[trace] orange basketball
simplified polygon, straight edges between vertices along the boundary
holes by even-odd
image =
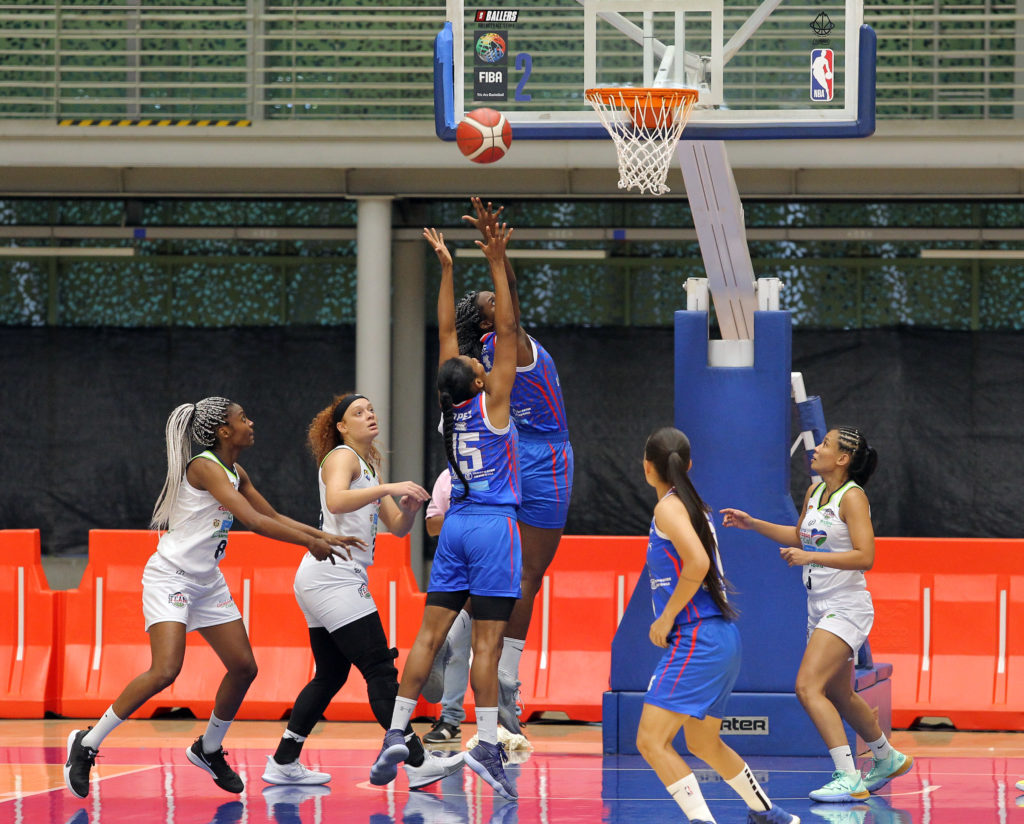
[[[510,148],[512,140],[512,128],[504,114],[489,108],[480,108],[467,113],[458,125],[456,132],[456,141],[463,154],[473,162],[482,163],[491,163],[503,158]]]

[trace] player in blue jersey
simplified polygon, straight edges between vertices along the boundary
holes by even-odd
[[[860,430],[844,426],[829,431],[814,451],[810,468],[823,480],[808,487],[800,520],[796,526],[775,524],[754,518],[744,511],[728,508],[722,510],[724,525],[753,530],[779,544],[781,558],[791,566],[803,566],[803,581],[808,597],[807,645],[796,678],[796,694],[828,748],[835,767],[832,777],[824,786],[808,793],[812,801],[842,803],[862,800],[912,768],[914,758],[893,748],[879,725],[877,714],[853,688],[854,659],[873,625],[874,611],[864,574],[874,564],[874,535],[868,499],[864,489],[878,462],[876,453]],[[868,773],[862,776],[844,730],[844,719],[872,750],[873,764]]]
[[[471,679],[475,697],[479,743],[465,755],[465,763],[505,798],[514,801],[516,794],[504,771],[505,753],[497,738],[498,663],[505,626],[520,595],[521,553],[516,508],[520,502],[516,428],[510,413],[510,397],[516,372],[515,320],[511,297],[502,262],[512,229],[494,225],[478,243],[489,262],[495,289],[494,325],[498,333],[492,368],[488,373],[478,359],[459,354],[455,320],[452,259],[440,232],[424,229],[424,235],[439,257],[442,273],[438,300],[439,368],[437,381],[446,449],[453,482],[450,507],[444,520],[432,568],[422,624],[403,671],[391,724],[371,773],[371,783],[386,784],[397,774],[397,765],[409,755],[403,735],[439,648],[467,599],[472,596],[474,616]]]
[[[502,261],[515,315],[516,375],[511,397],[512,414],[519,434],[519,457],[523,496],[518,512],[523,554],[522,597],[517,603],[506,630],[499,666],[499,720],[510,732],[520,734],[519,709],[519,665],[533,611],[534,599],[557,550],[565,526],[573,483],[574,460],[558,373],[552,356],[521,327],[515,272],[506,254]],[[480,359],[488,371],[492,367],[494,348],[501,331],[495,326],[495,294],[482,290],[466,294],[457,306],[456,319],[460,352]],[[495,209],[474,196],[471,200],[475,214],[462,216],[485,236],[497,226],[502,208]]]
[[[689,478],[690,444],[684,433],[670,426],[655,430],[646,443],[643,463],[646,482],[657,491],[658,500],[651,523],[647,559],[655,619],[648,634],[653,643],[666,650],[651,678],[637,733],[637,748],[693,824],[715,824],[694,774],[671,744],[682,727],[689,752],[708,763],[748,805],[748,824],[799,824],[799,818],[772,804],[743,759],[721,740],[720,729],[725,706],[740,668],[740,636],[733,621],[737,614],[727,599],[725,581],[709,510]]]

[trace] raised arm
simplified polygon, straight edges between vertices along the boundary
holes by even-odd
[[[755,531],[780,545],[800,546],[799,523],[803,520],[814,485],[808,488],[805,497],[805,501],[796,525],[783,525],[756,519],[744,511],[732,508],[726,508],[719,510],[723,517],[723,526]]]
[[[512,303],[516,326],[517,344],[517,365],[528,366],[533,363],[533,348],[530,343],[528,335],[522,327],[516,277],[506,249],[503,259],[503,265]],[[490,201],[485,206],[479,197],[471,197],[475,215],[464,215],[463,219],[478,229],[486,243],[488,226],[495,230],[499,227],[499,219],[504,207],[495,210]]]
[[[431,228],[424,228],[423,236],[435,251],[441,265],[441,278],[438,296],[437,314],[439,341],[439,366],[448,360],[459,355],[458,341],[455,323],[455,305],[453,279],[453,264],[451,255],[445,244],[443,233]]]
[[[494,362],[487,381],[486,388],[488,403],[488,414],[496,426],[504,427],[509,420],[510,397],[512,386],[516,376],[517,357],[516,332],[517,326],[513,312],[510,292],[502,261],[513,230],[503,223],[500,227],[488,227],[484,241],[476,241],[478,247],[482,249],[490,265],[495,298],[495,329]]]

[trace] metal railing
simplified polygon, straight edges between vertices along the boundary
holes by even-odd
[[[149,0],[64,0],[0,3],[0,118],[61,119],[100,118],[212,119],[219,120],[404,119],[427,120],[433,117],[432,43],[446,16],[443,0],[374,3],[248,0],[153,2]],[[864,17],[878,32],[878,117],[885,119],[1007,119],[1024,114],[1024,17],[1016,0],[954,1],[867,2]],[[558,2],[523,2],[557,8]],[[557,75],[544,82],[559,85]]]

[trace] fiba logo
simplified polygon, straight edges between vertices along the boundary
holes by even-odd
[[[476,45],[476,53],[481,60],[487,63],[497,63],[505,56],[506,50],[506,45],[504,39],[498,34],[493,32],[489,32],[478,38]]]
[[[832,49],[822,48],[824,49],[813,49],[811,56],[811,78],[810,99],[815,102],[828,102],[833,100],[834,86],[834,57]]]

